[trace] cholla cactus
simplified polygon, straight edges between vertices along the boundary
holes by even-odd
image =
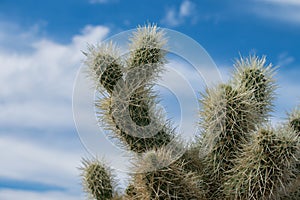
[[[151,89],[154,81],[158,78],[165,62],[165,50],[162,49],[165,43],[162,31],[157,30],[156,26],[148,26],[144,27],[140,27],[132,38],[132,43],[128,60],[121,60],[118,50],[112,42],[108,44],[103,44],[97,47],[90,47],[87,56],[86,66],[89,66],[89,71],[96,85],[97,90],[104,96],[95,104],[99,111],[99,120],[103,121],[107,129],[115,133],[111,137],[117,137],[124,146],[129,149],[136,152],[141,153],[151,149],[156,148],[168,143],[172,140],[174,133],[170,130],[167,122],[163,122],[161,118],[157,113],[155,95]]]
[[[131,199],[198,199],[203,197],[203,193],[199,188],[199,178],[197,173],[193,172],[189,172],[185,171],[185,167],[188,163],[180,159],[179,160],[173,159],[175,158],[171,151],[162,148],[158,150],[153,150],[146,153],[143,157],[138,159],[136,163],[136,168],[135,173],[133,177],[136,193]]]
[[[286,199],[297,200],[295,199],[300,199],[300,160],[300,156],[298,156],[298,161],[296,165],[296,176],[294,180],[290,185],[290,187],[287,193],[288,193],[285,197]],[[291,113],[289,115],[288,125],[296,132],[296,136],[297,134],[299,138],[300,136],[300,107],[296,107],[298,108],[296,109]]]
[[[111,94],[114,89],[114,88],[118,81],[122,78],[123,74],[122,72],[123,68],[118,52],[117,48],[115,46],[111,41],[109,44],[104,44],[100,46],[96,47],[92,46],[89,46],[89,53],[85,53],[87,56],[85,63],[89,68],[88,72],[90,72],[90,77],[95,81],[95,85],[99,88],[99,83],[105,88],[107,92]]]
[[[237,61],[236,70],[233,75],[233,80],[230,80],[230,83],[221,85],[215,88],[208,88],[201,101],[202,105],[202,109],[200,113],[202,119],[201,124],[204,131],[202,146],[203,153],[206,155],[205,159],[206,165],[205,174],[208,186],[209,193],[208,194],[209,198],[224,198],[223,189],[223,184],[226,179],[226,174],[231,170],[234,165],[233,161],[240,153],[241,148],[249,139],[249,133],[265,121],[268,114],[272,107],[271,101],[273,97],[273,93],[274,87],[270,65],[265,68],[265,59],[260,59],[253,57]]]
[[[241,91],[247,91],[253,93],[253,100],[256,105],[260,115],[261,120],[265,120],[268,116],[270,111],[272,111],[273,104],[272,100],[274,99],[274,90],[276,87],[274,83],[273,77],[275,68],[272,68],[272,64],[266,65],[266,58],[264,57],[260,58],[253,56],[248,57],[243,59],[237,60],[234,66],[236,70],[233,75],[233,85],[237,85]]]
[[[133,152],[133,162],[135,167],[130,175],[131,179],[129,185],[122,196],[117,195],[115,182],[110,169],[100,161],[95,160],[83,162],[82,172],[84,189],[92,199],[124,199],[128,200],[155,199],[159,200],[194,199],[200,200],[239,199],[299,199],[300,181],[300,151],[299,126],[300,112],[298,107],[290,116],[286,124],[273,128],[267,124],[270,113],[273,107],[274,91],[276,87],[273,77],[274,69],[271,65],[267,65],[265,57],[260,58],[253,56],[236,60],[235,69],[229,82],[207,89],[200,100],[201,107],[200,114],[200,125],[202,134],[196,137],[193,143],[183,147],[180,138],[172,127],[170,121],[165,119],[156,106],[158,102],[157,94],[152,89],[164,68],[167,61],[165,57],[167,53],[167,40],[163,31],[153,25],[148,25],[137,29],[131,38],[129,48],[131,52],[127,55],[119,55],[118,49],[112,42],[94,47],[90,45],[86,62],[90,76],[94,81],[95,87],[100,97],[95,103],[98,113],[98,118],[109,132],[110,136],[117,140],[122,147]]]
[[[300,107],[296,109],[289,115],[289,123],[290,125],[298,134],[300,137]]]
[[[112,177],[111,170],[99,161],[97,160],[83,160],[83,167],[80,169],[83,171],[82,175],[84,188],[87,193],[89,196],[89,198],[98,200],[111,199],[113,198],[114,192],[113,183],[114,181]]]
[[[235,166],[231,169],[231,174],[228,178],[227,182],[225,182],[225,190],[228,196],[232,199],[280,199],[281,192],[285,193],[287,189],[286,187],[292,182],[295,175],[297,159],[299,148],[298,139],[294,131],[288,127],[283,127],[276,130],[269,128],[261,128],[252,134],[253,138],[249,144],[244,144],[243,150],[239,157],[235,161]]]

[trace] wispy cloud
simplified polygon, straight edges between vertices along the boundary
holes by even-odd
[[[33,42],[35,42],[38,37],[43,34],[43,28],[47,25],[47,21],[40,21],[26,28],[26,30],[18,24],[4,21],[0,21],[0,28],[1,26],[0,35],[0,52],[4,51],[6,52],[19,51],[25,51],[32,50],[31,46]]]
[[[57,43],[47,39],[38,39],[31,43],[32,50],[19,52],[8,52],[4,49],[0,51],[1,66],[0,83],[0,95],[1,101],[0,106],[2,111],[0,117],[0,123],[2,127],[13,126],[35,128],[59,126],[60,128],[73,127],[71,107],[73,81],[84,57],[80,51],[86,49],[87,43],[96,43],[102,40],[107,34],[110,29],[100,26],[93,27],[91,26],[86,26],[80,35],[74,36],[70,44],[64,45]]]
[[[172,7],[167,9],[165,17],[163,18],[161,22],[169,26],[176,26],[180,25],[184,23],[188,20],[190,20],[193,22],[195,22],[197,17],[196,16],[196,11],[195,13],[196,6],[197,5],[188,0],[184,0],[180,5],[179,8]]]
[[[279,0],[264,0],[265,2],[274,3],[272,4],[287,5],[296,6],[300,6],[300,1],[298,0],[283,0],[285,1]]]
[[[114,3],[118,1],[119,0],[89,0],[89,3],[94,4],[101,4]]]
[[[180,18],[181,17],[187,17],[192,15],[193,13],[194,15],[195,4],[190,1],[186,0],[185,1],[184,0],[180,6],[179,13]]]
[[[54,191],[46,192],[38,192],[28,191],[16,190],[4,189],[0,189],[0,199],[6,200],[11,199],[33,200],[43,199],[44,200],[62,200],[60,199],[67,200],[81,200],[83,199],[83,195],[73,194],[69,194],[65,192],[58,192]]]
[[[72,113],[72,97],[73,85],[76,74],[84,58],[80,50],[86,50],[87,43],[94,44],[104,39],[109,32],[109,28],[102,26],[87,26],[78,34],[73,36],[69,44],[62,44],[37,35],[35,29],[23,30],[16,25],[6,25],[12,27],[8,30],[20,30],[16,33],[5,29],[0,30],[0,40],[2,44],[0,50],[1,69],[0,78],[0,106],[1,110],[0,119],[0,152],[1,165],[0,180],[8,180],[13,182],[34,183],[62,189],[57,191],[38,191],[33,188],[28,190],[16,189],[0,189],[0,199],[28,199],[32,200],[39,199],[68,199],[72,200],[79,199],[82,194],[78,169],[83,151],[82,147],[76,134],[66,137],[67,133],[74,130],[74,125]],[[20,43],[22,49],[16,48],[9,43],[3,42],[15,36],[16,40],[27,38],[27,42]],[[29,134],[24,130],[31,130]]]
[[[295,60],[295,58],[294,57],[289,55],[287,52],[282,52],[284,53],[279,54],[277,63],[275,64],[281,67],[286,67],[292,64]]]
[[[264,0],[262,1],[256,1],[256,2],[251,10],[257,15],[265,18],[283,22],[287,22],[294,25],[300,25],[300,1],[296,0],[289,0],[285,1],[277,0]]]
[[[72,187],[80,190],[79,183],[79,170],[75,167],[80,165],[80,156],[83,154],[79,151],[70,152],[66,149],[60,149],[48,147],[41,144],[37,144],[31,141],[17,138],[10,136],[0,136],[0,152],[7,152],[6,156],[1,156],[1,162],[2,160],[0,175],[1,178],[18,180],[19,181],[24,181],[35,182],[53,186],[67,190],[70,189],[70,185],[73,181]]]

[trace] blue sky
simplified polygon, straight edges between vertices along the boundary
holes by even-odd
[[[275,102],[274,122],[283,120],[286,112],[299,104],[300,94],[300,50],[300,2],[296,0],[243,0],[239,1],[231,0],[222,1],[212,0],[167,0],[163,1],[153,0],[138,1],[106,0],[67,0],[63,1],[11,0],[0,0],[0,115],[0,199],[44,199],[48,200],[59,199],[75,200],[84,199],[84,195],[81,191],[78,167],[82,156],[89,156],[78,137],[73,120],[72,109],[72,94],[74,80],[84,58],[80,51],[86,49],[86,44],[99,42],[117,33],[151,22],[157,23],[161,27],[168,28],[185,33],[203,46],[215,62],[225,78],[228,76],[235,58],[252,54],[267,56],[267,61],[280,66],[276,78],[280,87],[277,89],[278,97]]]

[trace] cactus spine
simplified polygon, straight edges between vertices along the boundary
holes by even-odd
[[[84,189],[91,199],[102,200],[108,199],[112,199],[113,197],[114,192],[113,185],[113,181],[111,173],[111,170],[103,164],[96,160],[91,161],[87,160],[83,160],[83,167],[81,168],[83,172],[82,174],[83,180]]]
[[[268,128],[260,128],[257,132],[253,134],[253,138],[250,143],[244,145],[241,155],[235,160],[236,164],[232,169],[232,172],[225,184],[226,191],[231,199],[279,199],[282,192],[286,192],[286,187],[293,180],[297,159],[296,159],[299,149],[297,142],[297,137],[294,131],[289,126],[275,130]]]
[[[273,77],[274,69],[271,65],[267,65],[265,57],[259,58],[255,56],[238,59],[234,65],[235,69],[229,82],[208,88],[199,101],[201,105],[200,116],[200,125],[202,133],[193,143],[184,148],[175,131],[156,107],[158,100],[157,95],[152,89],[164,68],[167,61],[165,57],[167,53],[165,49],[167,42],[164,32],[154,25],[139,27],[130,39],[129,54],[124,56],[120,56],[117,48],[112,42],[95,47],[91,46],[86,54],[86,64],[89,68],[90,77],[94,80],[96,91],[102,95],[96,102],[99,119],[110,132],[111,136],[117,139],[124,148],[135,153],[133,159],[134,167],[130,182],[123,196],[118,196],[111,171],[105,164],[98,161],[85,161],[82,168],[85,191],[94,199],[124,199],[128,200],[153,199],[196,199],[200,200],[237,199],[299,199],[300,179],[299,173],[300,169],[299,108],[290,114],[286,124],[276,127],[267,126],[269,115],[273,108],[274,91],[276,87]]]

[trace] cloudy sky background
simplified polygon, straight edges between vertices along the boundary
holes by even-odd
[[[190,0],[167,0],[163,1],[153,0],[138,1],[106,0],[67,0],[63,1],[11,0],[0,0],[0,144],[0,199],[7,200],[13,199],[34,200],[40,199],[47,200],[61,199],[68,200],[79,200],[85,198],[81,190],[79,172],[77,168],[80,164],[81,157],[91,156],[82,144],[75,128],[72,110],[72,98],[73,86],[77,73],[84,59],[81,51],[86,49],[87,43],[95,44],[115,34],[149,22],[155,22],[160,26],[182,32],[195,40],[202,45],[217,65],[224,79],[227,79],[235,58],[252,54],[267,56],[267,61],[280,66],[276,76],[279,85],[273,121],[282,121],[285,117],[285,112],[289,111],[300,102],[300,68],[300,2],[296,0],[247,0],[239,1],[229,0],[225,1],[207,0],[194,1]],[[186,62],[173,60],[168,66],[175,65],[185,72],[185,77],[193,79],[193,72],[185,69]],[[170,114],[178,114],[177,110],[169,106]],[[92,129],[86,129],[86,133],[93,132]],[[83,93],[82,100],[86,97]],[[103,147],[104,143],[98,142]],[[111,154],[116,153],[112,149]]]

